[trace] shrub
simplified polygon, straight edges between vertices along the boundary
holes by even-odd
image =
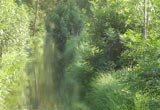
[[[133,103],[131,99],[131,98],[127,92],[123,90],[123,88],[122,84],[117,81],[111,74],[101,74],[95,78],[91,84],[92,89],[91,90],[88,96],[88,102],[92,110],[124,110],[133,110]]]

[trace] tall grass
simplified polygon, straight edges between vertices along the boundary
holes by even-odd
[[[90,94],[89,92],[88,99],[87,97],[91,109],[94,110],[133,110],[133,102],[132,102],[130,97],[126,95],[129,95],[124,93],[122,86],[123,87],[121,83],[120,83],[110,74],[102,74],[98,76],[97,76],[93,81],[91,85],[92,88]],[[127,96],[124,96],[125,95]],[[131,103],[128,103],[129,102]]]

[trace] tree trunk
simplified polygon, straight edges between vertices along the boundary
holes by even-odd
[[[33,27],[33,37],[35,34],[36,29],[36,25],[38,14],[38,10],[39,0],[36,0],[35,13],[35,15]]]
[[[38,97],[38,83],[37,85],[38,81],[37,83],[37,77],[36,72],[37,74],[36,68],[36,64],[34,60],[34,84],[35,88],[34,86],[35,92],[34,90],[35,94],[35,106],[34,104],[35,109],[38,109],[39,102]],[[38,16],[38,10],[39,0],[36,0],[35,9],[35,15],[33,27],[33,38],[35,36],[36,30],[36,24]],[[35,51],[35,50],[34,49],[34,51]]]
[[[143,34],[144,39],[146,39],[148,35],[147,36],[148,32],[148,22],[147,9],[147,0],[144,0],[144,36]]]

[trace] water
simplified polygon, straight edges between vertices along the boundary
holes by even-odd
[[[42,55],[40,53],[36,55],[35,54],[35,58],[31,63],[29,68],[31,73],[28,75],[29,79],[29,83],[28,90],[29,90],[28,97],[28,109],[31,110],[71,110],[71,107],[73,99],[73,94],[77,94],[72,91],[74,91],[74,87],[70,87],[66,84],[65,83],[65,74],[64,76],[65,70],[65,65],[64,60],[63,53],[59,52],[55,47],[55,44],[51,35],[47,33],[46,36],[44,47]],[[72,94],[67,94],[69,93],[69,89]]]

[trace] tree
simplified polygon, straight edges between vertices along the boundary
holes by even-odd
[[[1,91],[0,100],[1,98],[0,105],[0,109],[7,110],[17,109],[16,110],[26,109],[26,98],[22,96],[24,96],[25,92],[24,92],[26,80],[25,71],[24,72],[26,61],[26,55],[27,53],[25,49],[27,48],[26,43],[30,37],[29,32],[29,23],[30,19],[28,16],[27,8],[26,6],[22,4],[18,4],[13,0],[4,0],[0,2],[0,17],[1,15],[0,22],[0,28],[1,32],[0,36],[1,48],[1,59],[0,66],[1,64],[0,77],[0,93]],[[24,80],[23,81],[23,82],[20,81]]]
[[[91,5],[91,9],[93,16],[90,21],[91,21],[89,24],[89,32],[93,40],[94,45],[95,45],[101,50],[101,54],[100,52],[99,55],[96,56],[97,58],[94,57],[93,59],[98,59],[96,60],[99,66],[100,64],[101,66],[99,67],[105,67],[109,69],[111,64],[113,66],[116,66],[112,68],[119,68],[121,67],[119,63],[120,57],[125,48],[121,40],[120,36],[125,33],[127,29],[126,24],[128,17],[126,14],[126,9],[124,4],[128,3],[124,1],[97,1],[94,0],[90,1]],[[94,64],[91,65],[97,65],[93,62],[90,62]]]

